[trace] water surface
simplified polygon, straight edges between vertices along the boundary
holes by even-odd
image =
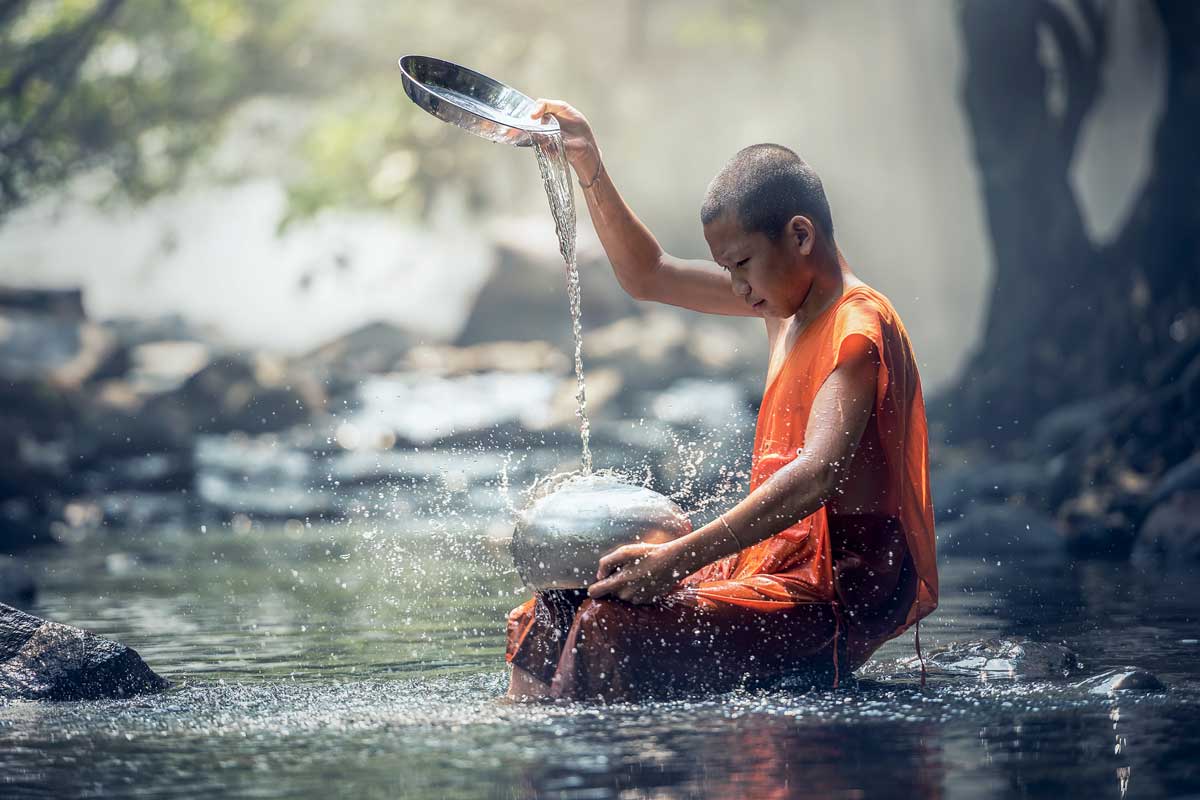
[[[1112,697],[1092,694],[1062,678],[1023,682],[934,675],[924,690],[901,660],[911,656],[911,635],[887,644],[854,687],[840,691],[737,693],[701,701],[619,706],[515,706],[503,702],[503,614],[524,597],[502,546],[469,533],[452,534],[413,523],[406,531],[360,525],[181,534],[100,534],[34,560],[43,593],[33,612],[121,639],[177,685],[163,696],[122,701],[0,704],[0,796],[192,796],[198,794],[262,797],[815,797],[820,796],[1009,797],[1168,797],[1200,792],[1200,657],[1193,576],[1144,573],[1125,565],[1068,562],[1019,567],[961,560],[943,563],[943,606],[922,627],[923,645],[1012,634],[1067,643],[1078,652],[1088,674],[1131,663],[1156,672],[1172,689],[1165,695]]]

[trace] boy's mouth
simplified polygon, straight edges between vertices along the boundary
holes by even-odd
[[[756,310],[760,309],[766,301],[764,299],[756,302],[752,304],[752,308]]]

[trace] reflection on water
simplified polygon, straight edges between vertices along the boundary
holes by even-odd
[[[501,544],[440,528],[402,533],[357,525],[141,540],[129,535],[90,539],[36,562],[44,592],[37,613],[116,637],[131,644],[178,688],[160,697],[89,703],[0,705],[0,796],[228,794],[264,797],[393,796],[734,797],[910,796],[917,797],[1175,796],[1200,790],[1194,755],[1200,747],[1200,651],[1194,631],[1197,600],[1189,575],[1166,579],[1110,564],[1047,565],[1018,574],[977,561],[951,561],[943,567],[943,606],[921,631],[933,643],[1012,635],[1066,642],[1079,653],[1087,675],[1130,662],[1154,671],[1172,688],[1166,695],[1100,697],[1066,680],[1005,681],[934,675],[925,691],[901,661],[911,656],[911,639],[891,642],[864,671],[858,685],[843,691],[737,693],[712,699],[625,706],[520,706],[503,702],[503,614],[524,596]]]

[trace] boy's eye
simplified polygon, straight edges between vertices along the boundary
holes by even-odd
[[[743,260],[737,262],[736,266],[739,267],[743,266],[745,264],[749,261],[749,257],[745,259],[741,259]]]

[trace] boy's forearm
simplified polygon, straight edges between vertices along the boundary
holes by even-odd
[[[817,510],[827,501],[833,481],[833,472],[828,466],[803,454],[736,505],[716,520],[671,543],[676,552],[682,574],[691,574],[706,565],[776,535]]]
[[[605,164],[593,185],[583,191],[594,227],[622,288],[636,299],[652,299],[651,288],[655,272],[664,253],[659,243],[626,203],[614,185]]]

